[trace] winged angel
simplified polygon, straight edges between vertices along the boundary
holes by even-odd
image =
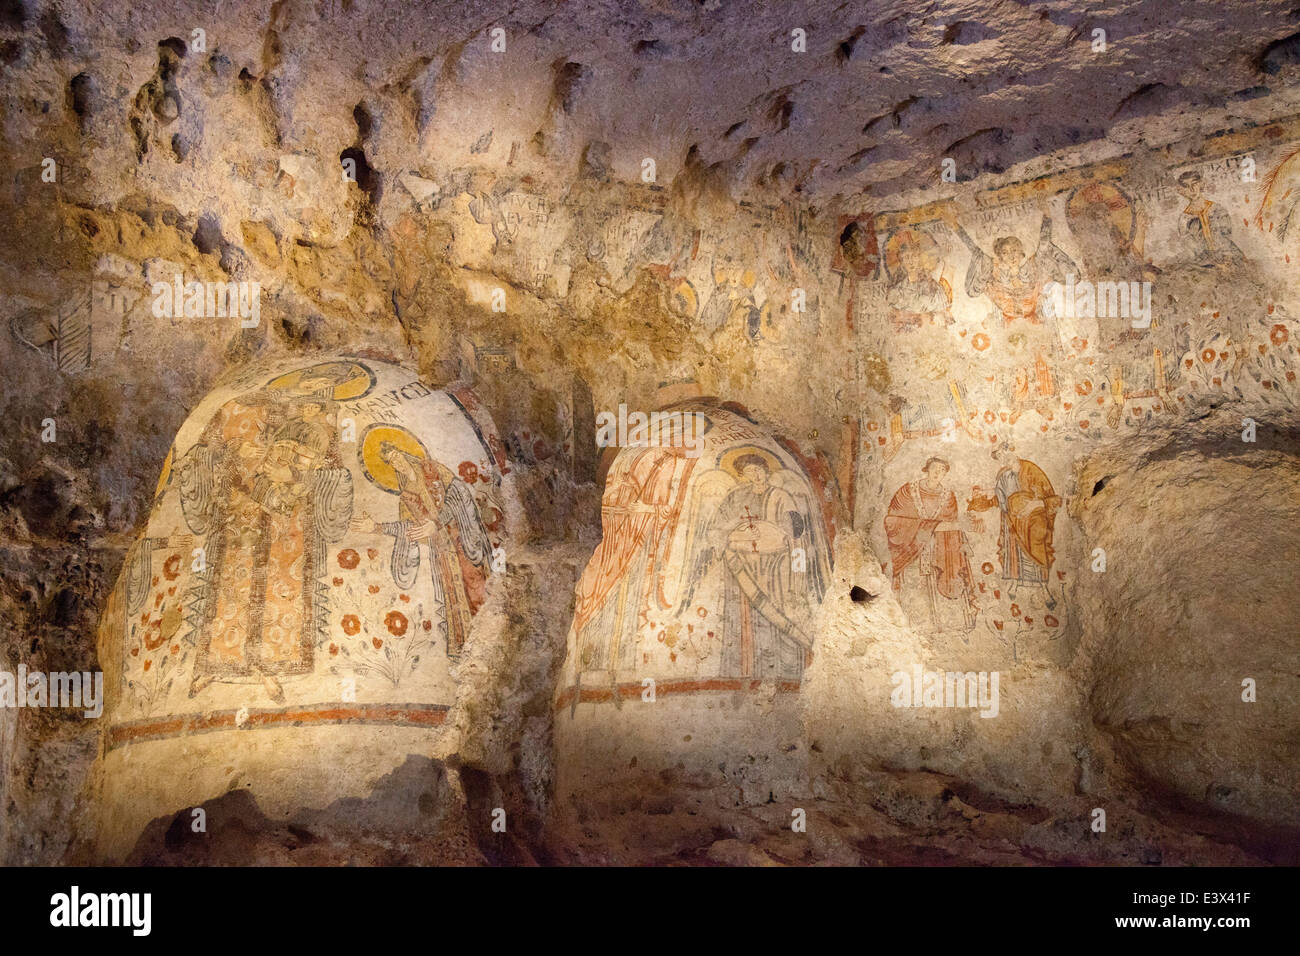
[[[578,586],[575,622],[578,677],[603,672],[610,683],[637,676],[638,657],[649,660],[640,638],[664,621],[663,634],[684,677],[799,679],[813,642],[809,627],[811,603],[824,597],[829,573],[829,549],[816,497],[807,479],[764,448],[748,445],[728,450],[708,471],[695,471],[696,462],[675,449],[648,449],[618,456],[606,484],[602,540]],[[679,632],[704,580],[719,581],[722,601],[708,644]],[[703,662],[720,650],[720,662],[705,675]],[[696,670],[685,673],[693,656]],[[695,613],[709,613],[702,602]]]

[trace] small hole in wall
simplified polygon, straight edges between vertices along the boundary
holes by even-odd
[[[1092,496],[1096,496],[1098,494],[1105,488],[1109,481],[1113,476],[1108,475],[1097,481],[1094,486],[1092,492]]]
[[[875,595],[873,595],[860,586],[854,585],[850,591],[850,599],[856,603],[864,603],[874,599]]]

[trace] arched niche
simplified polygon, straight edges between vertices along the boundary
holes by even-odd
[[[699,398],[668,407],[643,446],[620,447],[608,467],[602,501],[602,538],[576,586],[574,615],[554,704],[558,796],[603,790],[613,778],[682,770],[712,782],[750,752],[788,751],[788,744],[798,737],[797,698],[803,673],[815,652],[814,615],[831,577],[831,497],[823,481],[812,478],[801,457],[735,408]]]
[[[148,821],[219,796],[234,787],[246,788],[269,817],[360,795],[412,753],[428,754],[457,695],[457,669],[493,574],[503,568],[507,482],[503,445],[468,389],[434,390],[408,369],[368,359],[339,356],[245,369],[205,397],[184,422],[164,463],[147,526],[130,549],[101,621],[99,646],[108,699],[99,770],[99,844],[106,858],[122,857]]]

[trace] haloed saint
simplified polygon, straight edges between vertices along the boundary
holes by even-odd
[[[352,529],[363,533],[381,533],[392,538],[391,571],[395,583],[402,589],[415,588],[423,563],[436,605],[442,609],[441,631],[449,657],[457,658],[464,646],[473,617],[484,602],[493,549],[471,488],[430,455],[412,433],[396,426],[378,425],[369,427],[362,437],[360,455],[369,480],[397,498],[395,521],[377,521],[364,511],[353,520]]]

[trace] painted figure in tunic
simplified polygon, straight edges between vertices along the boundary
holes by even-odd
[[[886,244],[885,264],[889,279],[886,298],[894,331],[900,332],[918,328],[926,324],[946,326],[954,323],[951,311],[953,295],[951,285],[944,274],[935,275],[940,269],[939,246],[929,234],[906,228],[895,233]]]
[[[1012,597],[1018,584],[1042,585],[1046,590],[1054,558],[1053,539],[1056,513],[1062,502],[1045,473],[1035,463],[1015,457],[1006,449],[998,449],[994,458],[1001,464],[991,496],[982,489],[976,489],[968,510],[976,512],[989,510],[996,505],[1000,513],[999,554],[1003,578],[1010,581]],[[1055,603],[1049,593],[1047,607],[1052,608]]]
[[[380,532],[394,539],[391,561],[392,578],[400,588],[411,589],[416,583],[421,561],[421,545],[428,549],[430,575],[435,603],[443,609],[443,619],[440,624],[448,656],[457,660],[468,636],[472,619],[484,602],[493,549],[470,487],[443,465],[430,458],[416,437],[402,427],[372,424],[362,438],[360,455],[369,480],[398,497],[397,521],[377,522],[364,512],[351,523],[354,530],[366,533]]]
[[[965,535],[959,527],[957,497],[943,482],[951,467],[945,459],[932,457],[923,465],[921,478],[901,486],[891,499],[885,519],[885,530],[892,563],[892,586],[901,599],[915,593],[913,586],[919,583],[931,626],[935,631],[957,626],[969,630],[975,626],[977,609]]]
[[[1041,316],[1047,304],[1047,287],[1054,282],[1064,284],[1077,270],[1073,260],[1052,242],[1052,223],[1049,215],[1043,214],[1038,246],[1028,257],[1020,239],[1014,236],[1001,236],[994,241],[992,255],[985,253],[965,231],[950,208],[945,208],[944,219],[970,251],[971,257],[966,276],[965,291],[972,298],[987,294],[1001,318],[1002,327],[1010,329],[1020,322],[1026,352],[1033,360],[1015,368],[1011,399],[1013,404],[1043,406],[1056,392],[1048,356],[1052,343],[1049,336],[1041,335]]]
[[[180,462],[181,506],[191,532],[207,536],[205,547],[209,573],[198,579],[189,602],[198,646],[190,697],[215,682],[261,682],[273,701],[284,702],[281,679],[312,672],[316,642],[323,636],[327,614],[322,584],[327,544],[345,534],[352,507],[351,475],[339,456],[336,393],[370,374],[356,363],[329,363],[276,379],[260,390],[242,395],[223,406]]]
[[[638,632],[649,608],[667,609],[670,605],[664,596],[662,577],[668,553],[680,516],[687,482],[698,460],[687,457],[685,448],[669,446],[625,450],[616,456],[607,478],[602,503],[602,540],[577,585],[575,616],[579,671],[609,670],[611,682],[616,671],[634,668]]]
[[[695,520],[705,519],[698,532],[692,586],[681,607],[689,606],[695,586],[713,567],[722,569],[721,677],[798,680],[809,660],[813,641],[808,625],[812,602],[824,597],[829,566],[828,548],[819,510],[805,480],[783,464],[773,453],[756,446],[743,446],[725,454],[715,475],[731,475],[735,481],[706,519],[703,508],[695,510]]]
[[[1231,216],[1221,204],[1210,199],[1204,195],[1202,177],[1196,170],[1188,170],[1180,175],[1177,180],[1179,194],[1188,201],[1182,212],[1184,233],[1189,237],[1197,262],[1204,266],[1244,260],[1243,253],[1232,239]]]

